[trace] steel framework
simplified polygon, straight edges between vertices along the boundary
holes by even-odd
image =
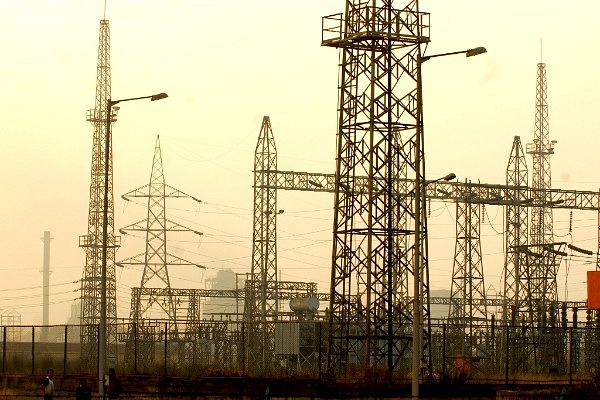
[[[188,198],[201,205],[201,200],[165,183],[159,135],[157,136],[150,179],[148,184],[124,194],[122,198],[127,201],[136,198],[147,198],[147,218],[120,229],[120,234],[125,235],[129,232],[142,232],[146,234],[145,251],[137,255],[118,262],[118,266],[132,265],[143,266],[143,272],[139,288],[149,287],[169,289],[171,287],[168,273],[169,267],[178,266],[191,266],[204,269],[202,265],[185,260],[168,252],[167,247],[167,236],[174,232],[189,232],[202,237],[202,233],[184,226],[167,218],[166,202],[167,198]],[[172,329],[176,329],[177,309],[172,298],[139,297],[142,292],[136,292],[138,296],[132,296],[131,305],[131,316],[132,322],[136,323],[145,317],[146,312],[154,306],[158,306],[164,318],[172,322]]]
[[[551,204],[553,200],[549,195],[551,187],[550,157],[554,152],[554,141],[549,141],[546,66],[540,62],[537,67],[535,121],[534,137],[533,142],[527,145],[527,153],[532,155],[533,162],[532,177],[532,197],[523,197],[514,192],[513,204],[507,207],[506,253],[505,268],[505,293],[507,300],[503,317],[505,322],[523,327],[522,332],[515,331],[512,362],[512,370],[530,370],[534,366],[541,372],[547,372],[558,369],[564,370],[565,366],[556,365],[557,356],[558,344],[565,342],[559,337],[561,332],[552,328],[557,327],[559,310],[554,307],[558,298],[556,278],[561,258],[565,255],[564,250],[565,244],[553,244],[553,218]],[[507,173],[507,184],[524,185],[527,181],[527,168],[519,142],[515,139]],[[530,212],[529,242],[527,242],[527,214],[522,205],[527,202],[531,203]],[[508,307],[512,307],[509,317]],[[543,329],[535,331],[534,327]]]
[[[519,303],[520,283],[519,279],[521,267],[519,263],[520,257],[515,249],[528,243],[528,208],[525,203],[534,200],[526,197],[526,193],[515,189],[519,187],[526,187],[528,182],[528,170],[519,135],[515,136],[506,172],[506,185],[515,188],[512,192],[507,192],[510,196],[505,207],[505,250],[504,289],[505,303],[503,307],[503,322],[515,325],[518,320],[515,305]]]
[[[531,208],[539,205],[534,196],[543,196],[548,200],[543,203],[548,207],[555,209],[573,209],[595,211],[600,210],[600,194],[596,191],[588,191],[565,189],[535,189],[526,185],[518,186],[503,184],[471,183],[467,184],[461,182],[441,181],[429,181],[423,190],[426,198],[431,200],[453,202],[460,201],[467,195],[473,196],[481,200],[481,204],[503,206],[513,204],[515,198],[528,199],[520,204],[524,207]],[[277,189],[335,193],[335,174],[288,171],[279,170],[272,173],[275,177],[275,184]],[[357,193],[366,193],[368,189],[368,179],[363,176],[356,176],[354,182]],[[398,192],[398,196],[411,196],[414,192],[414,181],[406,178],[404,191]]]
[[[486,361],[490,356],[487,330],[488,318],[483,268],[483,264],[480,237],[481,223],[481,205],[478,199],[468,194],[462,201],[456,203],[456,238],[454,263],[451,290],[451,300],[448,318],[454,341],[451,345],[449,361],[456,361],[457,357],[471,360],[477,358]]]
[[[86,366],[96,365],[98,334],[98,326],[100,322],[101,308],[102,265],[101,261],[102,249],[105,244],[107,249],[106,276],[106,316],[107,328],[106,337],[107,343],[106,352],[107,360],[116,360],[116,335],[115,326],[117,314],[116,307],[115,252],[120,245],[120,237],[114,235],[114,207],[112,149],[107,157],[105,153],[106,127],[107,121],[115,122],[116,116],[107,117],[107,106],[111,93],[110,56],[110,29],[108,20],[100,20],[100,27],[95,97],[95,108],[87,111],[87,121],[91,122],[94,128],[92,150],[91,179],[89,200],[88,227],[87,234],[79,237],[79,246],[85,250],[86,262],[81,285],[81,361]],[[105,159],[109,160],[108,172],[107,243],[103,244],[103,207],[105,196]]]
[[[525,283],[520,280],[522,271],[526,266],[521,264],[521,258],[517,249],[528,244],[528,208],[524,204],[533,200],[525,197],[525,193],[513,190],[510,203],[505,206],[506,223],[504,236],[505,240],[504,291],[504,299],[502,319],[505,324],[515,326],[520,323],[519,304],[523,301],[520,297],[522,291],[521,286]],[[516,187],[526,187],[528,183],[528,171],[526,161],[519,136],[515,136],[506,171],[506,185]],[[512,371],[519,371],[527,357],[523,344],[511,347],[513,348],[510,367]],[[502,346],[505,350],[517,339],[502,336]],[[515,330],[513,336],[517,335]]]
[[[520,268],[518,278],[520,282],[518,298],[520,302],[515,304],[516,312],[519,316],[519,325],[522,329],[516,332],[514,339],[513,348],[521,358],[513,357],[516,361],[517,370],[551,373],[556,370],[562,372],[566,371],[566,365],[555,364],[560,358],[557,353],[563,354],[567,349],[561,347],[564,342],[564,332],[553,328],[558,327],[558,310],[556,306],[558,302],[556,277],[558,265],[563,257],[568,256],[565,252],[566,242],[519,246],[514,247],[518,254]]]
[[[252,259],[252,265],[250,277],[246,282],[246,293],[244,309],[244,320],[255,324],[247,336],[247,346],[248,358],[258,371],[267,372],[274,366],[273,361],[275,341],[274,334],[274,324],[278,319],[279,303],[277,275],[276,218],[279,213],[277,209],[277,192],[275,186],[276,181],[277,161],[276,147],[269,117],[264,116],[255,152],[254,167],[254,224]]]
[[[140,357],[140,365],[145,366],[153,365],[154,357],[154,344],[155,332],[162,328],[162,324],[158,325],[148,320],[161,318],[168,322],[169,333],[177,336],[179,323],[184,322],[186,327],[199,321],[199,304],[194,303],[193,307],[197,312],[187,314],[184,319],[178,317],[177,313],[181,306],[171,294],[171,288],[168,270],[174,266],[193,266],[203,270],[203,266],[170,254],[167,248],[167,236],[174,232],[191,232],[201,237],[202,233],[186,227],[167,218],[166,198],[188,198],[200,204],[200,200],[165,183],[159,135],[157,137],[149,183],[123,195],[122,198],[127,201],[137,198],[147,198],[147,218],[120,229],[121,234],[125,235],[129,232],[145,232],[145,252],[116,263],[120,266],[130,265],[143,266],[143,272],[139,288],[132,288],[130,316],[133,324],[130,337],[140,336],[149,339],[140,341],[137,353]],[[156,311],[160,314],[149,317],[150,311]],[[143,291],[147,286],[156,290]],[[134,340],[129,340],[126,344],[131,345]],[[127,355],[135,354],[128,350]]]
[[[550,158],[554,153],[554,147],[555,141],[549,141],[548,108],[547,95],[546,64],[540,62],[537,66],[536,97],[534,138],[532,143],[527,144],[527,153],[532,155],[533,164],[532,173],[532,188],[537,189],[535,200],[537,205],[531,211],[530,244],[540,244],[551,243],[553,240],[553,224],[552,209],[545,205],[549,200],[545,195],[545,189],[551,189],[551,179]]]
[[[394,281],[408,271],[415,277],[412,254],[425,254],[424,239],[415,247],[426,231],[426,219],[420,215],[425,209],[425,204],[415,204],[414,196],[422,203],[421,193],[409,194],[410,202],[396,195],[395,181],[406,167],[408,177],[424,183],[424,163],[416,160],[423,160],[420,76],[421,46],[429,42],[429,14],[419,12],[418,1],[406,1],[400,9],[393,7],[393,1],[371,1],[347,0],[345,12],[324,17],[322,45],[338,48],[341,52],[339,95],[339,105],[334,202],[333,262],[331,276],[330,320],[328,368],[332,374],[344,374],[351,365],[395,371],[412,343],[421,343],[412,334],[413,305],[402,303],[403,298],[394,291]],[[423,269],[423,299],[428,297],[426,261],[419,258],[414,264]],[[401,250],[399,244],[407,235],[415,239],[408,250]],[[424,320],[428,320],[427,300],[422,309]],[[407,214],[406,226],[401,226],[399,215]],[[361,190],[359,175],[365,178],[366,190]],[[422,227],[415,230],[412,226],[423,221]]]

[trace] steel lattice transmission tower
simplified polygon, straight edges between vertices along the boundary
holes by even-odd
[[[151,294],[148,298],[143,298],[140,291],[136,291],[136,297],[132,297],[131,310],[131,316],[132,322],[137,323],[144,319],[146,312],[154,306],[158,307],[167,320],[171,323],[170,329],[176,331],[178,318],[176,305],[170,292],[171,286],[168,272],[168,268],[174,266],[192,266],[204,269],[202,265],[196,264],[171,254],[167,250],[167,235],[173,232],[191,232],[201,237],[202,233],[184,226],[167,218],[166,203],[166,198],[188,198],[200,204],[200,200],[179,190],[165,183],[159,136],[157,136],[150,179],[148,184],[124,194],[122,198],[128,201],[133,198],[147,198],[147,218],[120,229],[121,233],[126,235],[128,231],[137,232],[144,232],[146,235],[145,252],[119,262],[118,265],[134,265],[143,266],[143,272],[139,288],[151,288],[164,289],[160,296]]]
[[[247,353],[250,364],[260,372],[267,372],[273,362],[275,341],[274,334],[274,324],[278,319],[279,306],[278,301],[277,259],[276,238],[276,217],[281,212],[277,210],[277,156],[274,138],[269,117],[264,116],[255,152],[254,169],[254,223],[252,259],[252,266],[250,279],[246,281],[246,291],[244,309],[244,320],[250,324],[247,328]]]
[[[524,299],[519,299],[521,281],[518,279],[524,266],[519,264],[520,258],[516,249],[528,243],[528,208],[526,203],[532,200],[526,198],[524,191],[517,189],[521,187],[527,187],[528,181],[528,170],[526,161],[519,136],[515,136],[506,172],[506,185],[515,189],[505,191],[509,196],[505,209],[506,216],[505,239],[504,295],[505,301],[503,308],[503,322],[514,325],[518,324],[518,311]]]
[[[153,366],[156,351],[155,343],[160,341],[160,331],[164,329],[164,320],[169,322],[168,330],[176,339],[179,329],[178,323],[183,323],[186,330],[197,322],[195,313],[183,316],[176,314],[182,305],[172,290],[168,270],[171,266],[192,266],[204,269],[202,265],[196,264],[169,253],[167,247],[167,236],[174,232],[191,232],[201,237],[202,233],[188,228],[167,218],[166,205],[166,198],[189,198],[200,204],[200,200],[165,183],[159,135],[157,136],[150,179],[148,184],[127,193],[121,197],[128,201],[133,198],[147,198],[147,218],[120,229],[121,234],[129,232],[142,232],[146,234],[145,252],[119,262],[118,266],[129,265],[143,266],[143,272],[139,288],[132,288],[131,303],[131,319],[134,324],[130,333],[131,341],[127,343],[131,346],[137,340],[139,364],[145,367]],[[149,315],[152,311],[157,313],[151,317]],[[127,356],[133,353],[128,351]]]
[[[551,177],[550,158],[554,153],[554,147],[555,141],[549,141],[549,134],[547,92],[546,67],[545,63],[537,63],[535,122],[534,138],[532,143],[527,144],[527,153],[532,155],[533,162],[532,169],[532,183],[531,187],[538,190],[533,192],[536,205],[531,212],[530,244],[544,244],[553,242],[553,222],[552,209],[546,205],[549,200],[545,191],[551,189]]]
[[[333,258],[331,280],[329,354],[328,365],[333,374],[344,374],[350,365],[362,367],[385,368],[391,372],[398,369],[411,344],[421,341],[412,335],[413,306],[404,293],[394,291],[396,279],[407,272],[415,277],[414,264],[422,269],[422,296],[414,296],[423,302],[423,321],[429,321],[425,234],[426,230],[425,205],[419,192],[419,205],[414,202],[415,191],[407,195],[408,199],[397,195],[395,180],[402,175],[405,166],[408,178],[425,183],[423,155],[420,68],[422,45],[429,42],[429,14],[419,12],[418,1],[404,1],[402,8],[394,8],[393,1],[371,1],[347,0],[344,14],[335,14],[323,18],[323,45],[338,48],[341,52],[334,206]],[[412,238],[406,250],[401,250],[405,237]],[[421,256],[415,264],[413,258],[416,249]],[[429,330],[425,329],[425,346],[429,344],[428,335]],[[400,220],[402,214],[407,216],[406,225]],[[417,229],[413,228],[417,222],[423,224]],[[359,189],[365,179],[365,190]]]
[[[487,359],[488,345],[485,341],[487,337],[487,308],[484,279],[482,253],[480,237],[481,223],[481,200],[474,197],[472,191],[467,191],[464,201],[456,203],[456,233],[455,252],[449,313],[449,321],[452,331],[454,341],[451,345],[450,358],[463,357],[469,358],[474,356]],[[467,187],[470,183],[464,182]]]
[[[101,289],[103,234],[103,207],[105,195],[105,150],[107,111],[107,106],[111,93],[110,56],[110,32],[108,20],[100,20],[100,26],[95,100],[95,108],[87,111],[87,120],[94,126],[88,222],[88,233],[79,237],[79,246],[83,248],[86,254],[86,262],[81,285],[81,360],[86,367],[95,367],[97,360],[98,338],[98,328],[101,312]],[[120,245],[120,237],[114,235],[114,208],[112,150],[109,155],[108,177],[107,240],[106,285],[107,359],[112,360],[116,355],[116,303],[115,256],[116,250]],[[111,118],[111,123],[116,120]]]
[[[528,265],[521,250],[528,244],[528,210],[533,199],[529,198],[524,190],[518,190],[528,185],[528,169],[520,138],[515,135],[506,171],[506,187],[514,189],[505,191],[507,195],[505,208],[506,226],[504,231],[505,247],[504,284],[503,321],[506,326],[518,326],[524,317],[523,313],[529,303],[529,298],[523,289],[527,290],[527,282],[521,278]],[[526,370],[527,364],[529,340],[520,332],[513,328],[507,341],[506,335],[502,335],[501,342],[504,349],[510,348],[510,369],[514,372]]]

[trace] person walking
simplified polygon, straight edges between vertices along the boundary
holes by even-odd
[[[116,374],[115,368],[110,368],[108,376],[108,383],[106,387],[106,395],[108,399],[114,400],[118,399],[120,394],[122,391],[122,383],[120,379]]]
[[[54,384],[53,380],[54,374],[54,370],[51,368],[47,370],[47,372],[46,377],[43,379],[41,387],[44,400],[53,400],[54,392]]]

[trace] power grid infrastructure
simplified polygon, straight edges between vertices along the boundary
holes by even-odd
[[[429,39],[429,14],[420,11],[418,1],[406,1],[402,8],[395,8],[391,1],[365,2],[346,0],[344,12],[323,17],[322,45],[340,50],[339,106],[335,172],[329,174],[278,170],[275,138],[269,116],[264,116],[255,152],[252,257],[243,290],[211,290],[171,287],[168,270],[172,266],[203,266],[171,255],[167,250],[167,232],[190,230],[167,219],[166,197],[185,197],[200,200],[165,184],[160,144],[157,137],[150,183],[123,196],[148,198],[147,219],[123,228],[146,233],[146,251],[119,263],[144,266],[140,286],[133,288],[127,332],[117,333],[115,255],[121,239],[114,233],[114,215],[112,150],[103,147],[108,129],[117,118],[109,108],[110,88],[109,21],[101,20],[97,70],[96,107],[87,114],[94,127],[88,225],[88,233],[79,238],[87,256],[81,287],[81,359],[91,369],[95,362],[101,307],[101,275],[106,273],[107,356],[117,364],[120,345],[125,344],[127,357],[140,354],[133,365],[148,369],[154,365],[157,346],[170,336],[177,347],[172,356],[184,362],[202,359],[222,360],[226,357],[254,367],[254,373],[269,375],[288,362],[290,354],[281,349],[281,338],[287,335],[280,322],[300,320],[299,313],[286,311],[282,301],[301,299],[305,318],[327,324],[325,346],[312,327],[310,344],[315,352],[327,347],[327,360],[317,360],[332,376],[345,376],[354,369],[385,370],[389,375],[413,376],[413,396],[423,376],[417,370],[433,375],[438,370],[457,369],[466,363],[483,372],[495,370],[506,353],[512,372],[566,371],[573,349],[598,349],[597,331],[586,338],[574,338],[556,329],[577,324],[577,310],[587,307],[584,302],[559,302],[556,287],[557,269],[569,245],[553,239],[552,209],[600,211],[599,192],[555,189],[551,187],[550,160],[555,143],[549,140],[545,63],[538,64],[534,141],[523,150],[519,136],[514,138],[504,184],[426,180],[421,68]],[[333,193],[332,261],[329,293],[323,294],[313,282],[288,282],[279,279],[277,261],[277,219],[284,211],[277,205],[277,190]],[[451,202],[456,205],[456,235],[450,298],[441,300],[430,296],[427,201]],[[506,219],[503,293],[499,300],[486,298],[484,261],[480,243],[481,206],[504,206]],[[229,324],[231,315],[218,322],[202,318],[201,303],[206,296],[244,299],[243,311],[234,315],[243,328]],[[438,303],[450,306],[443,331],[432,327],[430,305]],[[444,335],[444,357],[440,367],[433,336]],[[313,313],[311,297],[327,302],[327,312]],[[598,326],[598,313],[588,310],[586,325]],[[532,185],[528,185],[527,153],[533,158]],[[144,314],[154,305],[165,315],[159,319]],[[506,327],[506,335],[499,338],[495,331],[498,320]],[[487,310],[491,303],[503,310],[499,319]],[[108,249],[104,272],[100,261],[102,248]],[[566,309],[574,310],[570,321]],[[103,225],[102,214],[109,215]]]

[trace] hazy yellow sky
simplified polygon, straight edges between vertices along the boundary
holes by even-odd
[[[144,205],[124,204],[120,195],[148,183],[156,135],[160,134],[166,182],[204,201],[202,207],[183,200],[170,202],[172,219],[206,233],[199,242],[192,236],[177,237],[171,248],[172,253],[207,266],[206,277],[222,267],[248,273],[251,258],[253,154],[263,115],[270,115],[277,145],[279,169],[330,173],[334,171],[338,68],[338,52],[321,46],[321,17],[343,11],[343,0],[118,0],[108,0],[106,14],[111,26],[112,98],[117,99],[167,92],[170,98],[154,103],[141,101],[122,104],[114,129],[115,215],[117,229],[146,217]],[[533,140],[536,66],[541,60],[547,64],[550,137],[558,141],[552,163],[552,179],[554,188],[596,190],[599,186],[596,128],[600,97],[599,2],[588,0],[570,4],[556,0],[452,1],[421,1],[421,10],[431,13],[431,42],[428,55],[485,46],[489,53],[468,60],[460,55],[431,60],[423,66],[427,173],[432,179],[453,171],[460,179],[502,184],[514,135],[520,135],[523,145]],[[104,12],[103,0],[3,0],[0,5],[0,139],[0,162],[3,197],[0,209],[0,313],[17,310],[25,324],[41,323],[43,231],[51,231],[51,323],[63,323],[76,297],[85,260],[77,238],[87,232],[92,136],[92,127],[85,119],[86,110],[94,107],[99,24]],[[327,194],[279,191],[279,208],[286,210],[278,219],[278,264],[283,279],[317,281],[320,291],[328,291],[331,257],[332,196]],[[454,205],[433,203],[430,222],[432,289],[450,288],[454,247]],[[501,290],[503,210],[489,206],[482,232],[486,286]],[[597,214],[575,210],[569,234],[569,212],[555,213],[555,238],[595,251],[597,246]],[[561,265],[560,294],[564,299],[567,276],[569,300],[585,299],[584,273],[590,266],[574,260]],[[129,316],[129,288],[140,285],[141,269],[118,269],[119,317]],[[173,287],[202,286],[204,281],[196,270],[169,270]],[[127,236],[116,258],[123,259],[143,251],[143,238]]]

